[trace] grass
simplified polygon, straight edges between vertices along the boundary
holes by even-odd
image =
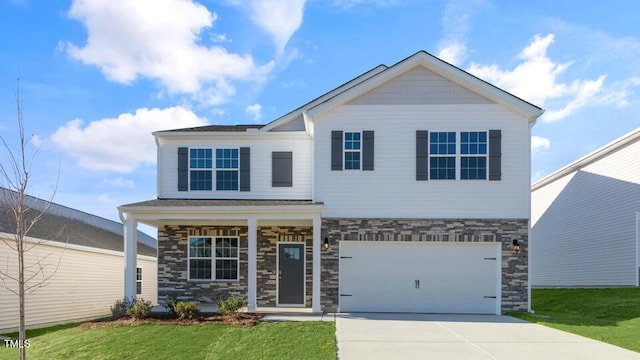
[[[640,352],[640,288],[614,288],[610,289],[532,289],[532,307],[536,314],[508,314],[522,319],[605,342],[635,351]]]
[[[262,322],[252,327],[240,328],[218,323],[209,323],[189,325],[176,325],[148,324],[136,326],[107,327],[82,330],[73,325],[62,326],[55,330],[34,332],[27,335],[32,345],[26,352],[30,359],[243,359],[336,359],[335,323],[329,322]],[[0,348],[0,359],[17,359],[18,350]]]

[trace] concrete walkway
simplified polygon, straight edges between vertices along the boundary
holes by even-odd
[[[336,320],[338,355],[340,360],[361,359],[508,359],[574,359],[578,360],[593,359],[640,359],[640,354],[618,347],[554,329],[505,316],[487,315],[398,314],[378,314],[361,313],[357,314],[338,314]]]

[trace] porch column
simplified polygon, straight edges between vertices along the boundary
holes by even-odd
[[[313,241],[312,282],[312,311],[315,313],[321,313],[321,241],[322,243],[321,234],[321,217],[316,215],[313,219]]]
[[[257,222],[255,218],[250,218],[247,220],[248,224],[248,281],[247,285],[248,291],[248,297],[247,312],[256,312],[257,308],[256,294],[257,292]]]
[[[127,218],[123,225],[124,225],[124,297],[128,299],[136,299],[136,269],[137,247],[137,221],[129,216]]]

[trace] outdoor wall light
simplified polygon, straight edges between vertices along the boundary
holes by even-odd
[[[513,239],[512,242],[513,247],[513,251],[516,253],[519,253],[520,251],[520,245],[518,239]]]
[[[325,237],[324,240],[323,245],[322,247],[324,251],[328,251],[329,249],[329,241],[328,237]]]

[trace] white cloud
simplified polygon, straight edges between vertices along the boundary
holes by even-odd
[[[159,81],[169,92],[193,94],[202,90],[216,93],[220,91],[220,84],[224,83],[231,88],[230,80],[263,80],[273,66],[272,62],[260,67],[255,64],[252,56],[230,53],[221,46],[204,46],[199,43],[201,33],[211,29],[218,16],[200,4],[182,0],[131,1],[127,0],[74,0],[68,13],[69,17],[83,23],[88,32],[87,43],[81,47],[67,42],[64,46],[68,55],[86,64],[98,66],[107,78],[116,82],[129,84],[140,76]],[[208,97],[217,100],[225,96]],[[224,95],[230,92],[225,90]]]
[[[456,65],[460,65],[468,55],[466,46],[464,43],[456,42],[451,42],[446,45],[438,51],[437,57],[451,64]]]
[[[538,153],[547,150],[549,150],[551,144],[549,139],[547,138],[542,137],[538,136],[532,136],[531,139],[531,150],[533,154]]]
[[[549,102],[553,101],[554,108],[547,110],[542,119],[546,121],[555,121],[565,118],[579,109],[589,104],[597,103],[599,97],[606,96],[602,90],[606,76],[602,75],[595,80],[577,79],[569,84],[561,82],[558,78],[573,63],[569,62],[563,63],[554,62],[547,54],[547,50],[554,40],[554,34],[549,34],[544,37],[538,35],[534,36],[531,42],[517,57],[522,61],[513,70],[503,69],[494,64],[486,65],[472,63],[467,71],[520,97],[537,105],[545,107]]]
[[[84,126],[82,121],[78,119],[70,121],[57,129],[51,137],[52,143],[70,156],[78,160],[80,166],[94,171],[111,171],[123,173],[131,172],[138,166],[142,164],[154,164],[156,160],[156,146],[151,132],[159,130],[205,125],[207,122],[183,107],[173,107],[162,109],[155,109],[140,108],[134,114],[128,113],[122,114],[115,118],[110,118],[93,121]]]
[[[248,12],[253,22],[272,36],[278,53],[282,53],[292,35],[293,35],[302,24],[305,0],[280,0],[276,1],[268,0],[229,0],[229,3],[240,7]]]
[[[123,177],[117,177],[115,178],[107,179],[103,179],[102,184],[106,186],[120,188],[133,188],[135,184],[133,180],[127,179]]]
[[[249,114],[252,118],[252,120],[257,122],[258,121],[262,118],[262,105],[258,103],[257,103],[250,105],[245,108],[245,113]]]
[[[108,194],[106,193],[104,194],[100,194],[96,199],[98,202],[106,204],[115,204],[116,202],[116,200]]]
[[[469,54],[465,41],[469,28],[470,19],[476,9],[484,4],[484,0],[451,0],[447,2],[441,21],[443,33],[443,38],[438,47],[437,56],[442,59],[454,65],[458,66],[462,64]]]
[[[43,145],[43,141],[39,135],[35,134],[33,135],[32,135],[29,141],[34,147],[39,148]]]

